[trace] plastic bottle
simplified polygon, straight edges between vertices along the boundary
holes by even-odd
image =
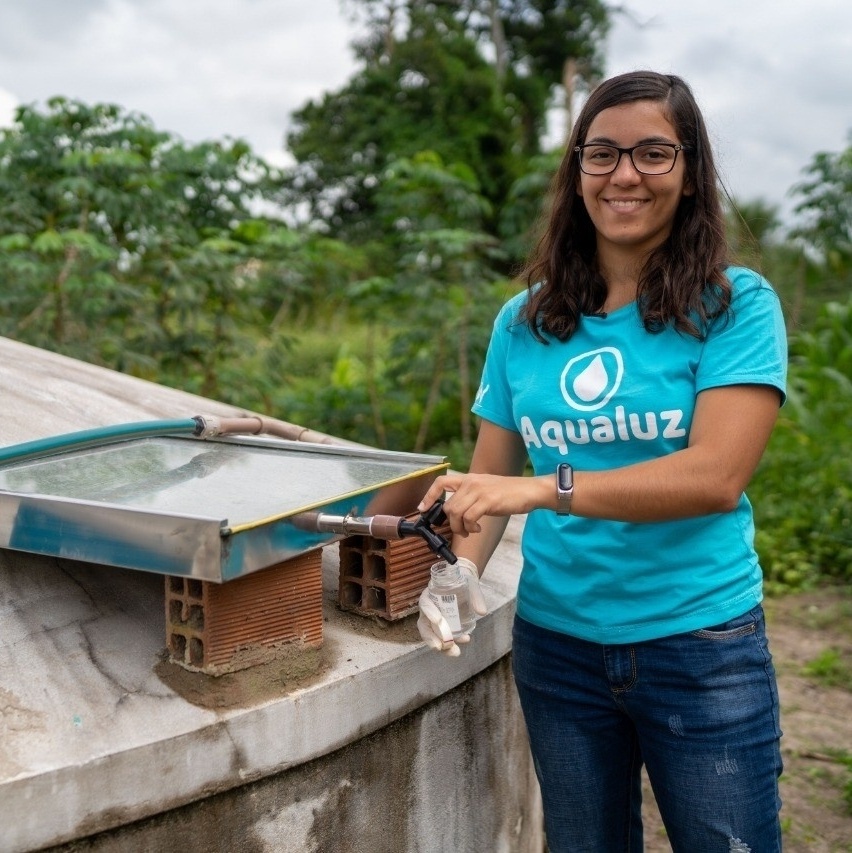
[[[471,605],[470,595],[467,579],[462,575],[458,566],[444,561],[439,561],[431,566],[431,577],[428,587],[429,596],[449,625],[454,638],[473,631],[476,621],[476,614]]]

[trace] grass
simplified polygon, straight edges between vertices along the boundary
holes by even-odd
[[[820,682],[825,686],[851,689],[852,685],[852,668],[844,659],[840,651],[834,648],[827,648],[815,658],[807,663],[802,669],[803,675]]]

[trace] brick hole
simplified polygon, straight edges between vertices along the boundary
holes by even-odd
[[[345,549],[340,549],[340,568],[342,574],[351,577],[363,577],[363,553]]]
[[[203,596],[203,585],[200,580],[188,579],[187,582],[187,591],[188,595],[194,598],[201,599]]]
[[[344,606],[350,606],[357,607],[361,605],[362,594],[363,588],[360,584],[351,582],[345,582],[341,587],[339,591],[341,602]]]
[[[375,587],[365,587],[362,606],[366,609],[373,610],[385,610],[386,606],[386,595],[385,590]]]
[[[189,609],[188,624],[193,630],[200,631],[204,631],[204,611],[202,605],[192,605]]]
[[[189,641],[189,663],[194,666],[202,667],[204,663],[204,646],[202,641],[197,638],[191,638]]]
[[[364,567],[363,576],[365,580],[378,581],[385,582],[387,575],[387,561],[384,555],[374,553],[364,554]]]
[[[173,657],[180,660],[184,660],[186,653],[186,639],[183,635],[177,634],[172,634],[171,636],[170,647]]]
[[[183,578],[179,577],[169,577],[168,579],[169,589],[172,593],[177,594],[182,594],[184,591],[184,583]]]
[[[183,602],[178,599],[173,599],[169,601],[169,622],[174,625],[183,623],[184,619],[182,614],[183,608]]]

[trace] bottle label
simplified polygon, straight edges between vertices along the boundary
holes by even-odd
[[[438,608],[454,634],[462,632],[459,603],[457,595],[451,594],[438,594],[430,591],[429,596],[433,602]]]

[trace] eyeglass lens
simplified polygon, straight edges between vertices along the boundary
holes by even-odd
[[[629,149],[619,149],[613,146],[603,145],[588,145],[580,148],[580,161],[583,171],[589,174],[603,175],[613,172],[617,167],[622,153],[627,154],[638,172],[651,175],[666,174],[673,169],[679,147],[674,145],[662,144],[645,144]]]

